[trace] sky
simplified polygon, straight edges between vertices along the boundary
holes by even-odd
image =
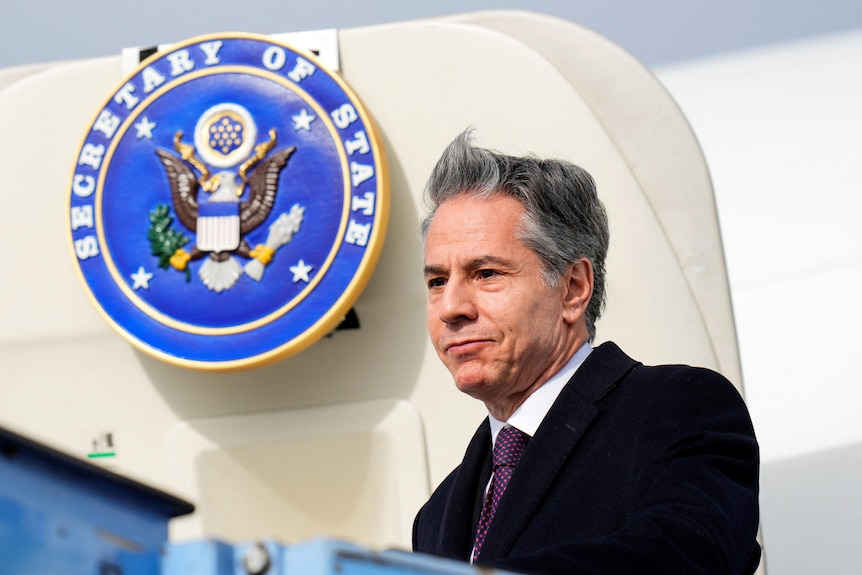
[[[432,2],[397,2],[393,0],[318,0],[310,3],[291,0],[251,0],[241,3],[230,0],[193,1],[151,0],[145,3],[122,0],[3,0],[0,10],[0,67],[116,55],[125,47],[177,42],[201,34],[231,31],[269,34],[328,28],[349,28],[476,11],[498,9],[528,10],[560,17],[587,27],[620,45],[649,67],[855,29],[862,27],[862,8],[857,0],[655,0],[648,2],[629,0],[439,0]]]

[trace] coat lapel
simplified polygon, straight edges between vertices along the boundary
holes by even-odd
[[[469,444],[463,460],[456,473],[443,516],[437,552],[444,556],[462,559],[469,557],[474,539],[474,512],[483,467],[490,456],[490,427],[487,417],[477,430]]]
[[[519,536],[526,527],[551,484],[593,421],[601,412],[597,404],[618,385],[623,377],[636,363],[611,342],[595,348],[564,388],[528,445],[500,503],[482,549],[482,561],[489,561],[507,556]]]

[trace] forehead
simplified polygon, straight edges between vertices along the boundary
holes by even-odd
[[[523,247],[517,239],[524,210],[522,204],[516,199],[506,195],[495,195],[490,197],[461,196],[447,200],[439,206],[429,227],[425,242],[425,253],[426,261],[436,255],[448,254],[453,250],[466,255],[490,250],[494,252],[517,246]]]

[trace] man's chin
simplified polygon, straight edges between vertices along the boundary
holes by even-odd
[[[455,377],[455,383],[456,387],[459,391],[479,400],[483,400],[488,394],[492,386],[488,383],[486,379],[481,377]]]

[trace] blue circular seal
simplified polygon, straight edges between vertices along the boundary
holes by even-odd
[[[314,57],[263,36],[231,34],[194,38],[148,59],[120,84],[99,110],[78,151],[72,175],[67,219],[71,250],[83,284],[108,322],[139,349],[170,363],[199,369],[228,370],[263,365],[304,349],[335,328],[364,290],[382,249],[389,211],[388,180],[380,139],[362,105],[340,77],[324,68]]]

